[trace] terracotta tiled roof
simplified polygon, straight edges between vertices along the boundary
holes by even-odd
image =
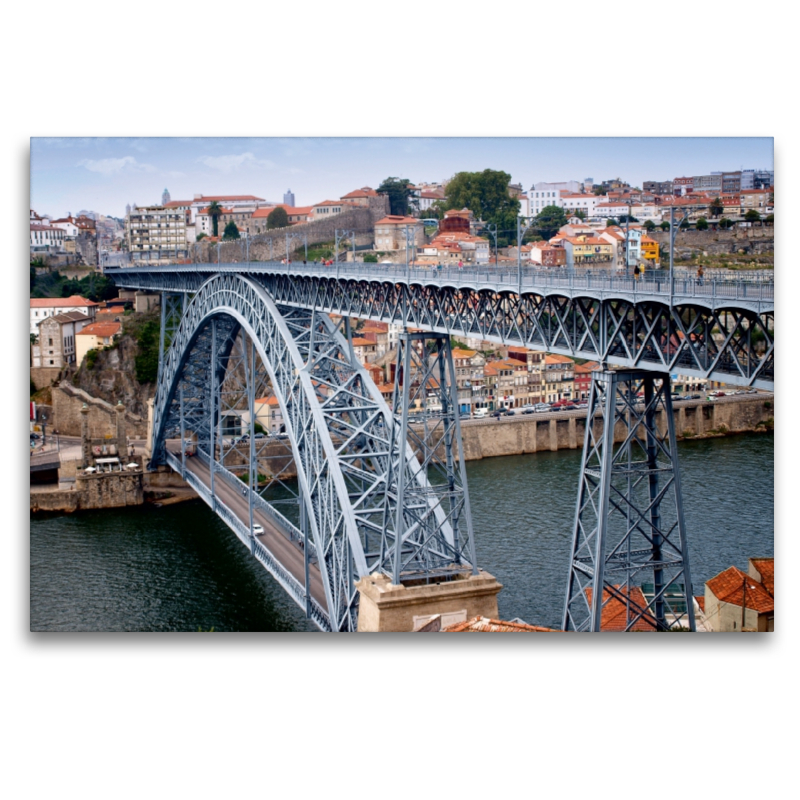
[[[400,224],[409,224],[414,223],[422,225],[418,219],[408,216],[388,215],[375,223],[375,225]]]
[[[705,597],[703,596],[696,596],[694,599],[697,603],[700,609],[704,614],[705,612]]]
[[[361,337],[355,337],[351,340],[354,346],[364,346],[375,345],[376,343],[369,339]]]
[[[264,198],[261,198],[250,195],[215,196],[208,196],[202,195],[196,200],[191,201],[192,203],[199,202],[205,203],[214,201],[221,202],[235,200],[259,201],[264,202]]]
[[[257,399],[253,402],[263,405],[265,404],[269,406],[278,406],[279,402],[276,396],[270,394],[270,396]]]
[[[361,189],[355,190],[341,197],[342,200],[353,198],[376,197],[378,196],[378,193],[372,189],[368,187],[364,187]]]
[[[609,632],[624,631],[626,627],[627,615],[626,603],[610,594],[608,590],[604,590],[604,604],[601,614],[601,623],[600,627],[602,632]],[[646,608],[646,601],[640,587],[632,587],[630,593],[631,601],[640,608]],[[655,626],[645,618],[641,618],[632,626],[631,631],[655,631]],[[586,592],[590,606],[592,601],[592,589],[587,587]],[[614,586],[621,594],[626,595],[626,586]],[[632,608],[631,613],[633,617],[639,612]]]
[[[165,208],[186,207],[190,206],[194,201],[190,200],[179,200],[175,201],[171,201],[164,205]]]
[[[517,633],[536,632],[561,632],[561,631],[545,627],[531,625],[522,622],[504,621],[478,616],[464,622],[458,623],[444,628],[442,632],[460,632],[479,633],[490,632],[494,633],[501,632]]]
[[[706,585],[718,600],[741,607],[743,596],[746,608],[762,613],[774,611],[774,599],[762,584],[733,565],[708,581]]]
[[[570,359],[564,356],[549,354],[545,355],[545,363],[548,364],[562,363],[574,366],[574,362]]]
[[[761,576],[761,583],[770,595],[774,597],[774,558],[754,558],[750,560],[752,564],[758,571]]]
[[[90,307],[99,305],[98,303],[76,295],[65,298],[30,298],[30,308],[53,308],[77,306],[83,306]]]
[[[91,324],[83,328],[77,335],[90,335],[103,338],[115,335],[121,330],[121,324],[114,322],[101,322]]]
[[[89,320],[89,317],[80,312],[74,311],[72,312],[65,312],[48,317],[44,322],[56,322],[61,324],[79,321]]]
[[[458,358],[462,359],[467,358],[471,358],[475,356],[477,351],[474,350],[457,348],[451,351],[454,359]]]

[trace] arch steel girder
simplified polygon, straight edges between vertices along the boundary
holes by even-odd
[[[464,290],[459,288],[314,278],[275,275],[262,278],[280,303],[441,332],[452,335],[518,345],[583,358],[605,360],[616,365],[682,373],[768,388],[774,383],[774,310],[757,313],[732,303],[730,307],[710,308],[698,303],[670,307],[661,302],[535,294]]]
[[[205,283],[189,304],[168,352],[164,354],[162,376],[155,393],[152,466],[164,461],[166,435],[182,419],[187,420],[187,394],[198,409],[197,416],[209,419],[209,400],[201,388],[209,383],[212,362],[207,332],[211,320],[229,320],[228,336],[218,336],[219,348],[229,347],[240,326],[255,344],[278,399],[297,468],[298,480],[308,513],[311,541],[322,578],[333,630],[355,630],[357,625],[357,594],[353,583],[380,565],[379,546],[389,463],[393,455],[389,447],[389,432],[395,421],[373,382],[353,354],[352,347],[326,315],[299,308],[278,308],[262,287],[238,275],[216,275]],[[404,445],[407,468],[417,481],[425,482],[408,444]],[[430,500],[445,538],[453,539],[438,501]],[[182,405],[179,387],[184,387]]]

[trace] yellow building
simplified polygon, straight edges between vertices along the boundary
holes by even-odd
[[[643,235],[641,242],[641,250],[642,258],[655,264],[659,262],[659,246],[658,242],[646,235]]]
[[[613,259],[614,246],[604,239],[583,235],[572,237],[565,237],[562,242],[567,255],[567,265],[571,267],[581,264],[590,264],[604,262],[609,262]]]
[[[75,335],[75,352],[76,362],[79,366],[87,352],[94,349],[99,349],[111,345],[121,329],[121,324],[116,322],[102,322],[91,324],[85,327]]]

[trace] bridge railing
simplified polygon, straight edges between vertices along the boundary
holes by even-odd
[[[240,519],[219,497],[214,497],[214,509],[217,514],[247,547],[252,549],[254,555],[303,610],[307,609],[312,620],[324,631],[330,631],[332,627],[328,614],[312,596],[307,598],[305,588],[280,562],[263,543],[251,535],[249,528]],[[210,506],[212,497],[209,489],[192,471],[187,470],[183,478]],[[180,473],[181,465],[180,459],[176,454],[167,451],[167,462],[172,469]],[[214,473],[227,481],[229,474],[237,484],[242,483],[224,468],[218,468]],[[201,460],[208,464],[208,457],[205,452],[199,451]],[[290,527],[292,524],[283,518]]]
[[[299,528],[264,499],[258,492],[253,492],[253,504],[256,506],[293,540],[303,541],[303,537]],[[214,474],[224,480],[239,491],[243,488],[250,490],[248,486],[221,464],[214,461]],[[207,452],[198,447],[197,452],[202,461],[211,469],[211,461]]]
[[[676,271],[670,287],[669,273],[664,270],[648,271],[638,277],[620,271],[522,266],[519,270],[514,266],[472,265],[461,268],[451,267],[433,268],[395,264],[334,263],[330,265],[270,262],[184,264],[148,269],[158,271],[193,272],[211,270],[296,275],[327,275],[341,279],[401,282],[413,282],[457,285],[467,283],[496,285],[499,290],[513,291],[517,288],[547,290],[566,289],[571,294],[583,291],[655,296],[663,298],[678,297],[683,303],[687,297],[708,300],[732,300],[774,302],[774,271],[749,271],[740,277],[708,275],[700,278],[686,270]]]

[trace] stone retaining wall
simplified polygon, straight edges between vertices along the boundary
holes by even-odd
[[[52,413],[49,417],[49,426],[64,435],[73,436],[81,436],[82,432],[81,424],[82,420],[81,409],[85,402],[88,408],[89,437],[93,439],[102,439],[109,433],[116,431],[116,412],[114,406],[103,400],[92,396],[80,389],[66,385],[52,387]],[[144,438],[147,434],[147,421],[139,416],[126,411],[125,415],[126,431],[130,438]]]

